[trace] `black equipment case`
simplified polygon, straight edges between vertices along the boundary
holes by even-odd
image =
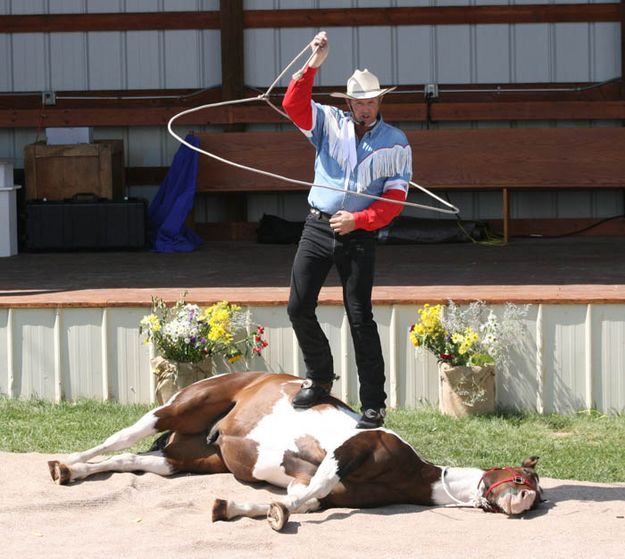
[[[146,201],[142,199],[130,199],[118,200],[100,199],[91,195],[76,195],[72,199],[61,201],[52,201],[34,200],[27,203],[25,219],[25,248],[29,250],[129,249],[143,249],[146,244]]]

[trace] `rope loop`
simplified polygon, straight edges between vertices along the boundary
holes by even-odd
[[[192,150],[226,164],[243,170],[284,181],[289,183],[311,187],[318,187],[339,192],[345,192],[341,188],[302,181],[253,167],[243,165],[216,155],[193,145],[188,142],[173,130],[173,123],[182,116],[210,108],[244,103],[256,101],[264,101],[274,110],[289,120],[288,115],[275,106],[269,99],[271,91],[291,67],[305,54],[309,47],[308,44],[282,71],[265,92],[253,97],[224,101],[204,105],[181,111],[169,119],[167,126],[168,132],[181,144]],[[391,203],[448,214],[459,214],[458,208],[417,183],[410,181],[409,185],[422,191],[448,208],[443,208],[404,201],[382,198],[382,197],[360,192],[350,192],[350,194],[376,200],[382,200],[387,203]],[[304,66],[312,59],[317,49],[314,49]]]

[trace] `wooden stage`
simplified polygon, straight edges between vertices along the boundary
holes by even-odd
[[[209,242],[193,253],[160,254],[147,251],[129,252],[24,253],[0,260],[0,307],[60,307],[149,306],[153,293],[171,301],[187,290],[187,300],[202,304],[223,299],[244,304],[267,305],[283,305],[287,302],[290,268],[296,245],[267,245],[248,242]],[[507,247],[464,243],[394,246],[378,245],[374,304],[390,304],[435,302],[453,299],[459,303],[479,299],[494,303],[506,301],[536,303],[625,303],[625,237],[568,237],[555,239],[541,238],[514,239]],[[341,304],[341,291],[337,275],[332,272],[321,295],[320,304]]]
[[[296,247],[292,245],[266,245],[244,242],[212,242],[191,253],[161,254],[149,252],[24,253],[0,260],[0,364],[0,393],[23,398],[40,397],[55,401],[87,397],[124,402],[151,402],[154,390],[150,364],[153,349],[142,342],[138,326],[155,294],[171,302],[187,291],[187,301],[205,305],[223,299],[249,307],[255,321],[265,326],[269,346],[263,356],[241,365],[243,369],[281,371],[304,375],[305,367],[286,312],[290,269]],[[621,237],[574,237],[554,239],[518,238],[506,246],[459,244],[379,246],[374,304],[386,365],[388,402],[391,407],[413,407],[438,400],[438,372],[434,356],[417,356],[407,334],[419,304],[453,301],[464,303],[479,299],[494,304],[506,302],[531,303],[511,368],[497,373],[497,402],[500,407],[563,413],[595,408],[605,413],[625,411],[624,355],[625,325],[625,239]],[[318,315],[336,358],[336,394],[347,401],[357,402],[358,394],[355,360],[337,276],[333,271],[321,294]],[[223,364],[216,367],[220,373],[231,369]]]

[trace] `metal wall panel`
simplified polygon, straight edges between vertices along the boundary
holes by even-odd
[[[554,42],[554,76],[556,81],[576,81],[580,80],[579,76],[584,76],[583,81],[592,81],[592,73],[590,68],[592,60],[590,56],[592,40],[588,24],[582,23],[561,23],[553,25]]]
[[[451,26],[331,28],[332,55],[319,74],[321,82],[338,83],[336,78],[348,75],[355,65],[376,68],[385,83],[419,83],[429,81],[460,83],[471,81],[578,81],[607,79],[618,75],[620,62],[619,27],[618,23],[563,23],[557,24],[476,25]],[[41,0],[14,2],[5,0],[0,6],[4,14],[50,13],[145,12],[218,9],[218,1],[128,0],[124,2],[105,2],[101,0],[65,0],[52,3]],[[316,30],[312,29],[246,30],[246,76],[250,84],[257,84],[256,74],[279,69],[299,51]],[[197,73],[190,70],[194,64],[175,65],[176,52],[196,53],[194,35],[201,33],[188,31],[110,33],[130,38],[128,53],[130,72],[129,77],[134,78],[133,65],[140,71],[142,66],[133,64],[133,49],[150,52],[156,47],[153,35],[182,35],[182,39],[160,41],[159,68],[166,68],[164,59],[169,52],[172,62],[169,74],[162,75],[171,83],[182,83],[181,87],[192,87]],[[428,2],[385,2],[343,1],[327,2],[308,0],[286,1],[246,1],[245,9],[271,9],[417,6]],[[52,34],[22,35],[29,45],[39,43]],[[146,80],[144,88],[153,87],[154,74],[140,72],[136,81]],[[55,53],[47,52],[51,66],[62,66],[62,59],[56,60]],[[469,1],[438,2],[438,5],[471,5]],[[73,75],[76,82],[67,89],[81,89],[80,75]],[[479,4],[504,5],[506,1],[485,1]],[[45,59],[29,50],[29,57],[40,60]],[[32,82],[46,85],[41,75]],[[118,41],[112,40],[111,49],[116,52]],[[18,78],[15,91],[24,90]],[[112,71],[111,78],[115,82],[118,78]],[[97,73],[89,67],[89,75]],[[43,89],[42,85],[29,89]],[[104,88],[115,89],[113,84]]]
[[[537,350],[543,346],[538,341],[541,337],[542,306],[534,305],[529,308],[525,319],[519,329],[520,346],[512,349],[510,355],[510,364],[506,367],[498,367],[496,374],[496,391],[498,404],[505,408],[515,410],[524,410],[535,411],[541,409],[542,395],[542,379],[543,371],[542,358]]]
[[[163,87],[164,79],[163,71],[164,67],[162,32],[156,31],[129,31],[125,33],[127,49],[126,55],[127,87],[131,89],[157,89]]]
[[[586,350],[584,341],[585,335],[587,308],[581,305],[561,305],[554,309],[546,309],[544,315],[544,355],[545,359],[544,412],[549,413],[557,410],[563,413],[573,413],[577,410],[585,408],[585,360]]]
[[[397,69],[393,82],[399,85],[407,84],[436,83],[436,64],[432,54],[434,43],[434,26],[404,26],[396,28],[396,61],[395,65]],[[339,80],[334,83],[343,83]]]
[[[473,78],[476,83],[505,83],[512,82],[510,26],[494,24],[496,25],[474,25],[474,32],[475,36],[474,57],[475,70]]]
[[[140,338],[137,325],[146,311],[140,308],[75,309],[0,309],[0,362],[8,364],[0,375],[0,392],[21,398],[38,397],[53,400],[86,397],[112,399],[127,403],[152,401],[153,381],[149,366],[150,348]],[[522,344],[513,350],[509,367],[497,366],[497,403],[502,408],[569,414],[592,407],[606,413],[625,412],[625,305],[533,305],[518,333]],[[411,408],[426,403],[436,405],[438,398],[438,373],[435,357],[412,348],[408,335],[409,327],[417,318],[417,305],[375,306],[374,313],[379,329],[386,367],[388,405]],[[305,367],[284,306],[251,307],[253,321],[264,325],[269,346],[262,356],[240,361],[233,365],[217,362],[217,373],[238,370],[263,370],[304,375]],[[343,306],[321,305],[317,312],[332,349],[336,374],[340,376],[333,389],[336,395],[358,406],[358,383],[352,342]],[[494,306],[496,314],[503,312],[503,306]]]
[[[442,25],[435,28],[435,82],[440,83],[469,83],[473,81],[471,69],[472,53],[472,46],[470,26],[463,26]]]
[[[6,4],[8,5],[8,13],[15,14],[41,14],[48,13],[48,0],[6,0]]]
[[[123,33],[117,32],[86,32],[88,55],[87,61],[88,69],[88,90],[112,90],[127,89],[126,76],[126,41]]]
[[[321,86],[343,84],[355,67],[369,67],[386,84],[419,84],[423,83],[579,81],[610,79],[620,74],[620,27],[618,23],[543,24],[330,28],[332,54],[319,72],[316,83]],[[7,70],[0,75],[0,91],[13,92],[84,89],[204,88],[219,85],[221,77],[220,36],[218,30],[201,31],[154,31],[26,34],[0,35],[0,65]],[[245,82],[251,86],[267,87],[290,60],[302,49],[318,29],[245,29]],[[583,192],[513,192],[511,201],[513,217],[607,217],[623,205],[623,193],[617,191]],[[52,2],[44,0],[0,1],[0,14],[134,12],[219,9],[219,0],[63,0]],[[128,166],[169,166],[178,147],[163,127],[96,129],[96,138],[124,138]],[[430,1],[388,0],[248,0],[244,9],[338,8],[428,6]],[[453,193],[448,196],[461,208],[464,219],[494,218],[500,215],[499,192]],[[14,158],[17,168],[23,167],[23,147],[36,139],[35,130],[0,130],[0,158]],[[290,219],[300,214],[301,196],[273,195],[274,201],[263,198],[262,207],[277,207],[277,214]],[[554,126],[551,122],[435,123],[433,127]],[[210,198],[198,201],[197,214],[221,222],[224,214],[216,212]],[[252,194],[248,205],[251,216],[261,213]],[[472,5],[472,0],[437,2],[437,5]],[[441,218],[436,213],[407,210],[406,214]],[[158,184],[151,189],[142,187],[128,193],[155,193]],[[480,0],[480,4],[505,5],[503,0]],[[557,122],[556,126],[580,126],[580,122]],[[592,126],[615,126],[619,122],[591,123]],[[292,70],[280,82],[286,86]],[[423,128],[420,123],[410,127]]]
[[[125,0],[86,0],[86,13],[112,13],[123,12],[123,5],[126,3]]]
[[[271,306],[269,307],[254,307],[251,316],[253,323],[261,325],[265,328],[264,338],[268,341],[268,345],[261,357],[246,358],[245,363],[250,370],[270,371],[278,373],[287,373],[301,376],[306,371],[300,351],[296,351],[297,343],[284,306]]]
[[[59,14],[82,13],[84,10],[85,4],[85,0],[55,0],[48,3],[48,9],[50,14]]]
[[[408,333],[412,324],[418,319],[417,306],[413,305],[394,305],[396,315],[395,324],[395,338],[397,354],[396,373],[397,378],[396,405],[411,408],[424,404],[436,405],[438,398],[438,373],[435,359],[432,354],[416,350],[408,340]],[[393,399],[389,399],[390,404]],[[389,367],[387,362],[387,371]]]
[[[0,91],[10,91],[14,90],[13,81],[13,69],[12,40],[11,36],[7,34],[0,34],[0,66],[3,70],[0,74]]]
[[[88,90],[87,42],[85,33],[58,33],[49,35],[50,63],[50,80],[49,85],[52,90]]]
[[[157,12],[162,11],[162,0],[125,0],[126,10],[124,11],[131,12]]]
[[[107,330],[106,336],[110,343],[106,349],[108,354],[108,368],[107,372],[111,398],[123,403],[135,403],[151,401],[150,387],[149,356],[148,346],[142,343],[139,332],[139,323],[146,311],[132,308],[121,308],[119,309],[108,309]]]
[[[54,329],[56,314],[54,309],[21,309],[14,311],[13,324],[13,364],[15,376],[13,380],[13,395],[22,398],[28,398],[33,397],[56,401],[55,382],[55,354]]]
[[[61,346],[62,350],[61,359],[63,375],[62,380],[62,394],[64,399],[71,400],[85,398],[106,399],[103,389],[102,352],[102,309],[86,309],[62,309],[63,316],[62,321],[65,334]]]
[[[46,38],[43,34],[24,33],[11,35],[11,43],[13,60],[12,67],[13,73],[12,86],[16,92],[41,91],[49,88],[50,54]]]
[[[11,393],[9,381],[13,373],[13,358],[11,353],[9,353],[9,345],[13,330],[9,322],[13,318],[9,316],[13,311],[3,308],[0,311],[0,394],[7,394]]]
[[[597,409],[608,412],[623,412],[625,407],[625,327],[624,316],[625,310],[622,306],[600,305],[593,305],[592,317],[593,316],[591,373],[592,377],[592,400]]]
[[[621,52],[620,47],[620,28],[618,23],[591,23],[590,26],[594,41],[591,47],[591,80],[598,81],[614,76],[614,78],[621,73],[616,71],[621,63],[620,56]]]

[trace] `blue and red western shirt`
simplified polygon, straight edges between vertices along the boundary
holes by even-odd
[[[374,230],[383,227],[401,212],[403,205],[364,197],[353,193],[366,193],[388,199],[403,201],[406,197],[412,170],[412,153],[405,134],[398,129],[384,122],[381,116],[358,142],[351,113],[312,101],[312,88],[316,72],[315,68],[306,67],[301,75],[291,81],[283,101],[283,106],[288,115],[316,148],[314,184],[332,186],[335,190],[312,186],[307,201],[312,207],[332,215],[341,209],[354,213],[357,229]]]

